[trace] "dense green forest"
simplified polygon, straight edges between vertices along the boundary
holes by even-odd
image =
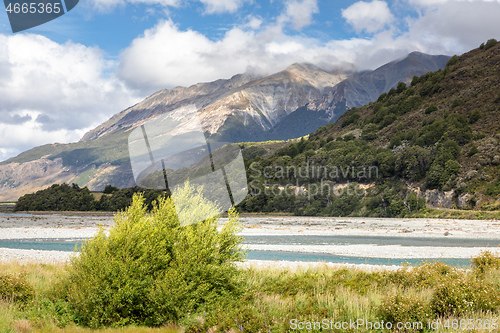
[[[32,194],[27,194],[21,197],[16,203],[14,211],[116,211],[123,210],[130,206],[134,193],[142,193],[146,203],[150,208],[153,201],[163,194],[161,191],[152,190],[148,190],[138,187],[119,189],[108,184],[99,199],[86,187],[81,188],[76,184],[69,185],[67,184],[55,184],[50,187]]]

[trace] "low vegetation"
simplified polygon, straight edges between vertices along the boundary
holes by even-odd
[[[141,270],[142,265],[136,266],[137,272],[117,270],[118,263],[105,264],[103,268],[86,267],[92,271],[101,270],[87,282],[82,264],[89,259],[81,259],[80,265],[12,264],[0,264],[0,332],[233,332],[289,332],[294,325],[304,325],[333,320],[333,329],[296,329],[302,332],[369,332],[365,323],[392,322],[395,326],[399,321],[412,326],[399,332],[453,332],[468,324],[470,319],[484,327],[473,332],[490,332],[500,313],[500,257],[487,252],[473,259],[474,265],[468,270],[436,262],[424,263],[418,266],[404,266],[397,270],[368,272],[349,268],[332,268],[325,265],[307,269],[235,268],[230,266],[216,266],[206,274],[186,279],[185,263],[174,265],[168,270],[157,269],[157,274],[125,283],[122,277],[146,275],[146,270]],[[228,284],[217,283],[220,274],[239,278],[233,282],[239,283],[238,289],[228,289]],[[335,328],[335,323],[354,321],[363,319],[365,324],[355,328]],[[67,285],[79,268],[85,275],[70,283],[71,288],[61,288],[61,283]],[[429,329],[429,325],[439,325],[439,329]],[[176,280],[185,282],[165,285]],[[130,257],[121,265],[129,265]],[[213,275],[214,280],[207,279],[207,275]],[[208,284],[200,283],[200,279],[205,279]],[[145,257],[136,262],[146,262]]]

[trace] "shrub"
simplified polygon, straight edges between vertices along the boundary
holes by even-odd
[[[447,69],[448,68],[455,65],[455,64],[459,63],[460,60],[458,56],[456,55],[455,55],[451,57],[448,61],[446,65]]]
[[[365,126],[361,135],[361,138],[368,141],[373,140],[377,138],[378,126],[372,123],[369,124]]]
[[[458,173],[461,168],[461,167],[460,163],[455,160],[448,160],[445,164],[445,170],[449,175],[453,175]]]
[[[395,295],[384,299],[378,310],[380,318],[386,322],[391,322],[394,326],[398,323],[415,323],[419,322],[423,325],[420,327],[412,327],[406,330],[409,332],[423,331],[428,326],[427,322],[432,318],[432,312],[428,303],[418,297],[412,296]]]
[[[473,124],[477,122],[480,118],[481,120],[482,115],[481,111],[477,110],[475,110],[469,114],[468,118],[469,124]]]
[[[429,114],[433,112],[438,110],[437,106],[433,104],[430,105],[430,106],[426,108],[425,113],[425,114]]]
[[[462,100],[458,99],[454,99],[451,104],[451,107],[452,109],[457,107],[461,105],[462,104]]]
[[[473,146],[472,146],[468,153],[468,155],[469,157],[475,155],[477,152],[478,154],[478,149],[475,145]]]
[[[351,114],[344,119],[341,125],[342,129],[343,128],[351,124],[355,124],[356,125],[361,115],[355,112],[352,112]]]
[[[494,311],[500,306],[500,293],[497,287],[487,282],[469,277],[462,277],[458,279],[451,279],[447,280],[437,287],[431,301],[431,307],[437,316],[449,316],[451,315],[458,316],[475,311]]]
[[[483,274],[489,270],[494,269],[499,269],[500,267],[500,258],[498,254],[495,254],[489,251],[482,251],[479,256],[473,258],[472,260],[472,264],[476,271],[480,273],[481,274]]]
[[[244,253],[240,251],[241,237],[235,235],[239,229],[237,216],[234,210],[230,211],[228,221],[219,232],[217,228],[218,218],[212,218],[185,227],[181,227],[172,198],[159,198],[149,215],[142,195],[135,194],[130,208],[115,217],[115,226],[111,228],[108,237],[103,229],[92,239],[83,244],[80,255],[72,260],[68,275],[63,284],[67,299],[74,309],[76,321],[84,325],[93,327],[135,324],[155,326],[178,319],[219,297],[233,297],[241,291],[239,272],[232,262],[243,259]],[[208,214],[216,212],[215,207],[204,200],[202,194],[188,184],[176,194],[187,196],[197,203],[197,207],[176,207],[188,214]]]
[[[35,291],[33,287],[26,281],[22,275],[4,274],[0,274],[0,299],[16,302],[22,303],[26,303],[33,299],[35,295]]]
[[[487,50],[493,47],[498,43],[496,39],[489,39],[486,43],[485,45],[484,43],[484,50]]]

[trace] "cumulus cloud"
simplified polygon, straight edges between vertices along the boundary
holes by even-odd
[[[358,33],[364,31],[370,33],[374,33],[381,30],[394,20],[394,17],[385,1],[375,0],[371,2],[360,1],[355,3],[342,11],[342,15],[346,20]]]
[[[492,38],[498,38],[500,30],[500,1],[492,1],[478,0],[464,1],[450,0],[438,5],[434,4],[425,8],[423,14],[417,19],[413,21],[407,34],[407,38],[418,41],[426,46],[429,50],[444,51],[456,53],[464,52],[479,46],[480,43]]]
[[[2,78],[0,82],[0,148],[4,151],[21,150],[29,146],[30,141],[32,146],[55,141],[64,142],[80,138],[82,130],[98,125],[115,113],[137,101],[133,92],[116,78],[103,74],[112,69],[112,63],[105,61],[99,49],[73,43],[59,44],[39,35],[20,34],[11,36],[0,35],[0,74]]]
[[[251,70],[269,73],[283,69],[295,62],[331,63],[336,61],[335,51],[313,39],[294,37],[284,34],[281,28],[275,25],[266,27],[257,32],[236,27],[226,32],[222,38],[214,41],[209,39],[201,33],[190,30],[181,30],[171,21],[163,21],[152,29],[146,31],[144,35],[135,39],[121,55],[119,75],[130,85],[151,92],[155,90],[169,88],[179,85],[184,86],[228,77]]]
[[[318,7],[317,0],[290,0],[285,3],[285,11],[278,20],[281,23],[285,23],[290,22],[294,28],[294,29],[299,30],[306,26],[310,25],[312,21],[312,16],[318,12]]]

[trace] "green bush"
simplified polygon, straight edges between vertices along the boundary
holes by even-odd
[[[484,50],[487,50],[495,46],[499,42],[495,39],[489,39],[486,43],[485,45],[484,43]]]
[[[109,230],[109,236],[102,230],[92,239],[83,244],[80,255],[72,260],[68,275],[61,286],[69,303],[73,306],[77,322],[90,327],[117,326],[132,324],[155,326],[178,320],[190,312],[221,297],[233,297],[241,293],[240,273],[232,263],[243,259],[244,253],[240,250],[241,237],[235,235],[240,226],[234,209],[230,211],[229,218],[220,231],[217,230],[218,218],[214,217],[198,223],[181,227],[172,198],[160,198],[149,215],[142,195],[134,195],[132,205],[124,212],[116,215],[114,227]],[[177,207],[181,214],[204,216],[205,212],[214,216],[216,211],[213,205],[205,201],[201,193],[188,184],[176,194],[191,198],[192,206]]]
[[[490,283],[469,277],[462,277],[458,279],[452,279],[446,280],[436,288],[431,303],[431,307],[437,316],[460,316],[475,311],[495,311],[500,305],[500,293],[497,287]]]
[[[475,269],[478,273],[483,274],[488,271],[492,269],[499,269],[500,267],[500,257],[496,254],[493,253],[489,251],[482,251],[479,256],[473,258],[472,260],[472,264]]]
[[[419,322],[422,323],[422,327],[413,327],[405,331],[412,332],[423,331],[428,326],[427,322],[432,318],[432,312],[428,303],[418,297],[412,296],[395,295],[384,299],[378,310],[380,318],[386,322],[391,322],[394,326],[397,323],[415,323]],[[404,332],[405,330],[399,331]]]
[[[469,124],[473,124],[477,122],[478,120],[482,118],[482,114],[480,110],[475,110],[469,114],[468,118]]]
[[[437,106],[433,104],[430,105],[430,106],[426,108],[425,113],[425,114],[429,114],[433,112],[438,110]]]
[[[22,275],[4,274],[0,274],[0,299],[13,302],[26,303],[33,299],[35,295],[35,291],[33,287],[26,281]]]

